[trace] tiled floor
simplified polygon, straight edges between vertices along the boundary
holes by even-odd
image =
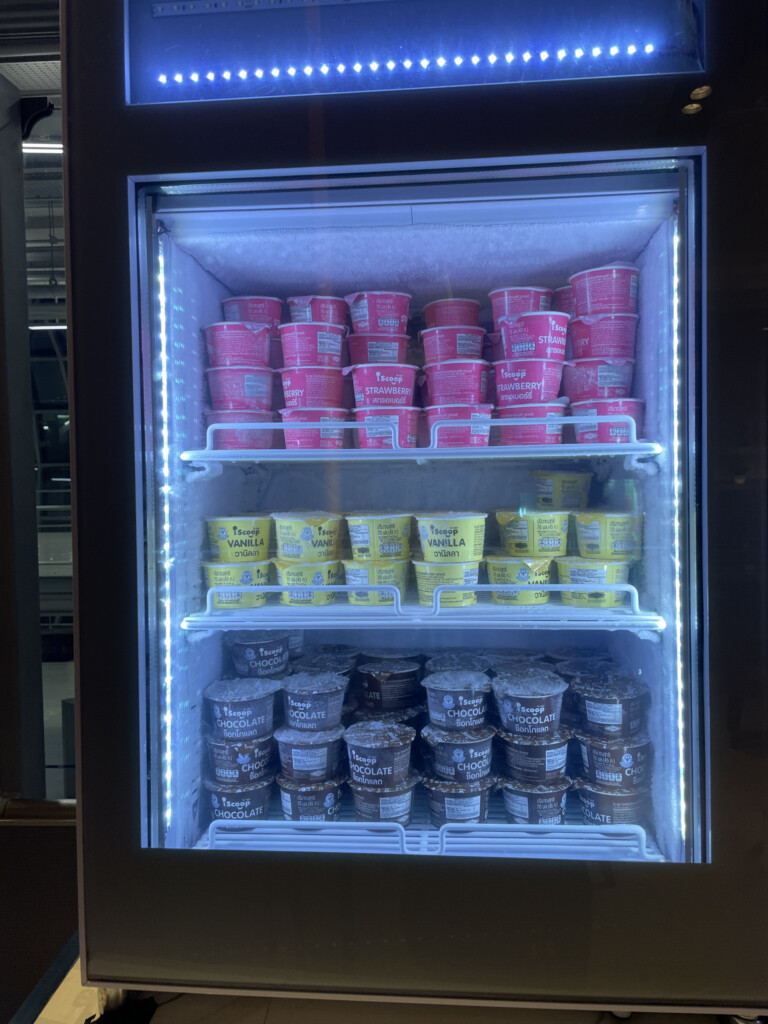
[[[43,707],[46,774],[46,795],[48,799],[59,799],[74,796],[72,776],[74,765],[65,765],[62,723],[62,700],[66,698],[74,698],[74,662],[44,662],[42,667],[43,681]]]

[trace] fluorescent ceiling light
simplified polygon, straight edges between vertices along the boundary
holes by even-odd
[[[29,141],[22,143],[22,151],[25,153],[40,153],[63,154],[63,143],[53,143]]]

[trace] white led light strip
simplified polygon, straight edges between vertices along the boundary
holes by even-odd
[[[452,65],[456,68],[466,66],[469,70],[488,65],[492,67],[500,60],[496,53],[491,53],[485,59],[473,53],[469,58],[458,54],[450,58],[440,54],[436,58],[404,59],[398,62],[391,59],[357,61],[350,66],[340,63],[334,65],[324,62],[316,66],[299,62],[284,68],[257,68],[251,71],[241,67],[237,72],[227,69],[220,72],[208,71],[204,74],[194,71],[186,75],[180,72],[159,74],[156,79],[160,85],[189,82],[196,84],[221,80],[231,83],[243,82],[252,77],[262,80],[266,74],[278,79],[283,71],[291,78],[297,77],[300,70],[307,77],[311,77],[316,70],[325,77],[335,71],[339,75],[345,75],[349,69],[358,74],[365,72],[393,72],[400,69],[409,71],[415,68],[440,70]],[[649,55],[655,52],[654,44],[648,43],[641,47],[631,43],[623,49],[614,43],[607,50],[597,45],[587,51],[579,46],[571,52],[561,47],[555,51],[558,62],[562,64],[569,56],[579,61],[589,52],[593,58],[609,56],[614,57],[624,54],[631,57],[641,52]],[[524,51],[521,56],[525,65],[537,60],[543,64],[550,58],[550,51],[543,49],[534,53],[528,50]],[[505,62],[510,65],[515,59],[515,55],[511,50],[504,53]]]
[[[682,651],[683,637],[682,566],[680,532],[681,526],[681,468],[680,417],[681,413],[680,390],[680,285],[679,262],[679,232],[676,224],[673,239],[673,377],[672,381],[674,426],[673,447],[673,491],[675,600],[676,677],[678,700],[678,734],[680,769],[680,827],[682,842],[686,837],[685,738],[685,702],[684,669]]]
[[[162,441],[160,469],[162,478],[160,489],[162,496],[162,550],[161,597],[159,601],[163,618],[162,641],[163,739],[164,819],[166,830],[170,827],[172,816],[172,670],[171,585],[170,574],[172,566],[170,539],[170,492],[169,403],[168,380],[168,349],[165,262],[162,239],[158,239],[158,290],[161,394],[161,437]]]

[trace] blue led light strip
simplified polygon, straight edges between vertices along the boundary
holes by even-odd
[[[673,549],[675,604],[676,681],[677,693],[680,799],[680,826],[681,840],[685,843],[687,807],[685,765],[685,676],[683,658],[683,570],[681,544],[682,455],[681,450],[681,404],[680,271],[680,240],[678,227],[675,223],[673,239],[673,302],[672,306],[673,358],[673,378],[672,383],[674,432],[672,449],[673,455],[673,489],[674,545]]]
[[[158,84],[164,85],[221,81],[237,83],[247,81],[252,77],[261,80],[268,76],[278,78],[283,72],[292,78],[304,76],[310,77],[317,72],[325,77],[336,74],[345,76],[350,70],[358,74],[370,72],[374,74],[416,69],[439,71],[446,67],[472,69],[494,65],[502,60],[495,52],[482,57],[475,53],[466,57],[462,55],[448,56],[440,55],[435,58],[423,57],[417,60],[407,58],[397,61],[390,58],[368,60],[364,63],[357,61],[349,67],[343,63],[320,62],[317,66],[299,61],[286,67],[261,67],[251,70],[242,67],[236,70],[226,69],[217,73],[211,70],[204,73],[197,71],[185,74],[179,71],[160,73],[157,77]],[[578,47],[570,51],[560,47],[554,53],[560,65],[571,59],[577,62],[589,54],[594,59],[601,57],[609,59],[620,55],[632,57],[642,53],[649,55],[655,52],[654,43],[646,43],[643,47],[632,44],[622,47],[615,44],[606,49],[596,45],[588,50]],[[536,52],[526,50],[519,56],[525,65],[538,61],[541,65],[549,60],[552,55],[549,50],[543,49]],[[511,65],[516,59],[516,55],[510,50],[503,53],[503,62]]]

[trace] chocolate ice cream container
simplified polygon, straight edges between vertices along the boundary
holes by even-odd
[[[604,788],[632,790],[650,786],[653,759],[653,746],[648,736],[642,732],[631,737],[607,740],[577,732],[576,737],[579,743],[581,758],[581,772],[587,781]]]
[[[601,786],[580,778],[573,785],[578,793],[585,823],[591,825],[647,824],[651,813],[651,804],[650,789],[645,786],[630,790]]]
[[[564,821],[567,793],[573,783],[567,776],[555,783],[537,784],[526,783],[514,780],[499,780],[508,822],[526,825],[530,824],[563,825]]]
[[[567,688],[567,683],[551,672],[543,668],[524,670],[495,677],[492,685],[502,723],[506,730],[514,735],[541,736],[553,736],[559,729],[563,693]]]
[[[396,710],[408,707],[418,702],[421,694],[419,683],[421,668],[418,662],[394,659],[375,661],[363,661],[357,667],[357,678],[361,687],[363,704],[370,709],[384,711]]]
[[[255,782],[243,785],[229,785],[211,780],[203,780],[204,794],[203,805],[211,820],[231,820],[248,821],[266,818],[268,813],[268,803],[273,790],[275,775],[271,774]]]
[[[430,674],[447,671],[465,671],[485,673],[491,668],[491,662],[489,658],[481,654],[447,651],[430,658],[425,665],[425,673]]]
[[[428,795],[430,818],[434,826],[438,828],[447,823],[483,823],[487,821],[489,797],[496,782],[494,776],[486,776],[474,781],[447,781],[443,779],[422,779],[423,785]]]
[[[225,643],[229,649],[236,674],[241,677],[276,678],[285,674],[289,664],[289,634],[275,631],[236,631],[225,634]]]
[[[456,730],[473,729],[486,723],[487,695],[491,688],[491,683],[487,675],[481,672],[469,671],[444,671],[427,675],[421,682],[427,692],[430,723],[439,727]]]
[[[515,781],[534,784],[547,784],[556,783],[565,776],[568,745],[571,733],[562,728],[553,735],[541,736],[521,736],[506,732],[499,733],[504,746],[507,770],[507,774]]]
[[[348,679],[341,675],[327,672],[302,672],[291,676],[284,677],[281,681],[283,692],[285,725],[293,729],[320,731],[340,725],[343,702],[348,685]]]
[[[371,788],[383,788],[397,786],[406,780],[410,768],[411,746],[416,736],[416,730],[404,724],[375,720],[368,722],[359,722],[347,728],[343,736],[346,743],[349,762],[349,770],[352,782]]]
[[[647,685],[639,680],[620,676],[597,676],[574,679],[570,684],[577,697],[581,732],[607,739],[631,736],[643,730],[650,701],[650,692]]]
[[[349,680],[354,669],[349,665],[349,660],[343,656],[309,654],[301,657],[292,663],[292,668],[295,673],[321,674],[330,673],[342,676]]]
[[[339,775],[342,763],[343,745],[343,727],[339,725],[334,728],[316,731],[292,728],[284,726],[276,730],[274,738],[277,742],[281,768],[283,776],[296,780],[323,780]]]
[[[440,779],[460,783],[474,782],[486,777],[491,773],[492,743],[495,730],[487,726],[482,726],[474,729],[448,730],[430,724],[421,729],[421,738],[431,750],[430,773]]]
[[[421,665],[425,659],[422,653],[418,650],[401,648],[365,648],[360,651],[360,662],[390,660],[396,660],[417,661]]]
[[[591,648],[577,647],[562,647],[550,649],[545,652],[547,659],[557,663],[574,659],[600,657],[604,656],[608,657],[607,652],[603,652]]]
[[[212,777],[215,781],[233,785],[243,785],[260,780],[275,768],[275,745],[271,736],[245,740],[230,740],[208,734],[206,740]]]
[[[341,796],[344,780],[340,778],[333,778],[311,781],[303,781],[280,775],[276,779],[279,787],[284,818],[291,821],[300,821],[321,822],[338,820],[341,802]]]
[[[274,693],[282,688],[280,681],[273,679],[238,678],[213,681],[203,692],[203,717],[215,737],[232,740],[245,740],[271,736],[273,729],[273,715]]]
[[[414,787],[420,782],[419,776],[411,775],[397,785],[382,787],[362,785],[353,781],[348,782],[352,793],[355,816],[360,821],[396,822],[403,825],[408,825],[411,819]]]

